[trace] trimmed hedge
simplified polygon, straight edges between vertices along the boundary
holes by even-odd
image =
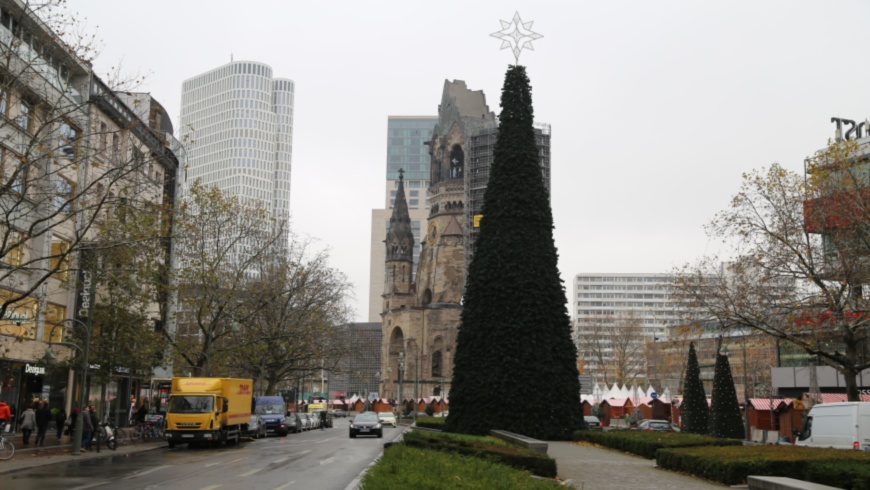
[[[403,434],[403,443],[409,446],[425,449],[430,449],[456,453],[467,456],[474,456],[528,471],[536,475],[554,479],[557,475],[556,461],[543,454],[524,448],[515,446],[499,439],[486,436],[476,436],[459,434],[424,432],[416,431]]]
[[[419,427],[429,428],[434,429],[443,430],[446,418],[442,417],[434,417],[429,416],[425,417],[418,417],[416,424]]]
[[[565,488],[556,481],[534,478],[526,472],[487,460],[410,447],[404,444],[397,444],[386,448],[382,457],[364,476],[359,487],[363,490],[393,490],[399,488],[416,488],[421,489],[450,488],[480,490],[488,490],[496,488],[522,488],[532,490],[553,490]]]
[[[656,458],[656,453],[659,449],[666,448],[708,446],[741,446],[742,442],[738,440],[716,438],[697,434],[628,430],[620,431],[575,431],[573,440],[590,442],[614,449],[638,455],[650,459]]]
[[[663,449],[656,454],[656,462],[659,467],[690,474],[729,485],[742,484],[749,475],[762,476],[784,476],[850,490],[870,490],[870,454],[862,452],[845,450],[768,445],[760,446],[682,448]]]

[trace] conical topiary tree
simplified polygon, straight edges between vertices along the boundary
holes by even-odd
[[[502,92],[499,130],[490,177],[485,196],[479,237],[468,273],[454,366],[447,431],[487,435],[491,429],[502,429],[541,439],[564,439],[583,426],[575,346],[572,340],[565,292],[557,266],[557,254],[553,239],[553,222],[548,193],[544,185],[534,133],[531,89],[524,66],[510,66],[507,72]],[[512,403],[499,402],[508,396]]]
[[[682,432],[701,434],[707,434],[709,427],[709,409],[703,385],[700,379],[700,371],[694,346],[694,343],[690,343],[685,381],[685,386],[683,400],[681,406]]]
[[[716,437],[739,439],[744,439],[744,428],[730,366],[727,356],[719,354],[716,361],[713,384],[710,415],[709,434]]]

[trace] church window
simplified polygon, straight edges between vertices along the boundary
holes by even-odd
[[[464,162],[464,153],[462,149],[459,145],[454,145],[450,154],[450,178],[463,178]]]
[[[433,352],[432,357],[432,377],[442,377],[442,354],[440,350],[437,351]]]

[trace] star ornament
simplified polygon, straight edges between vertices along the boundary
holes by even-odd
[[[532,31],[533,21],[523,23],[517,11],[510,22],[501,20],[502,30],[489,35],[503,40],[500,49],[511,48],[518,65],[518,59],[523,49],[534,50],[532,41],[542,38],[543,36]]]

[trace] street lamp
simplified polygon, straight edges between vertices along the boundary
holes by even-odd
[[[403,381],[405,365],[405,352],[403,351],[399,353],[398,369],[399,381],[399,393],[400,417],[403,411],[404,412],[403,386]]]
[[[86,323],[76,319],[65,319],[58,322],[53,326],[49,336],[49,346],[47,347],[43,358],[47,365],[56,363],[56,355],[51,347],[52,344],[62,345],[76,349],[82,353],[80,390],[78,400],[79,415],[76,418],[76,425],[74,429],[72,455],[81,455],[81,447],[83,427],[84,405],[84,398],[87,372],[89,367],[88,361],[90,341],[90,329]],[[64,322],[72,322],[83,327],[86,335],[85,338],[84,348],[69,342],[51,342],[54,330]]]

